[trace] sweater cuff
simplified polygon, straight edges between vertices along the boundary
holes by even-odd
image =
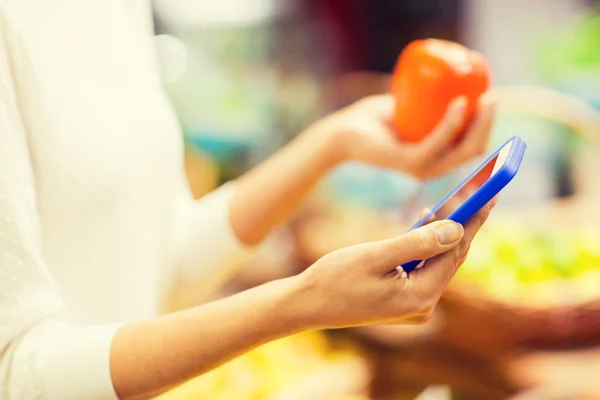
[[[227,275],[231,273],[253,253],[254,246],[248,246],[238,239],[232,227],[229,214],[229,206],[235,191],[235,184],[229,182],[213,192],[194,202],[180,222],[179,232],[177,262],[179,271],[185,277],[202,277],[210,279],[211,275]]]
[[[52,329],[53,340],[51,348],[46,352],[43,364],[45,369],[46,385],[46,391],[49,400],[68,400],[72,399],[103,400],[119,400],[114,388],[110,370],[110,351],[113,338],[119,326],[93,326],[77,328],[71,326],[64,329]]]

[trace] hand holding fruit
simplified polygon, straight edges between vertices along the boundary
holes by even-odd
[[[316,123],[309,130],[330,139],[329,154],[338,161],[359,161],[389,169],[399,170],[420,179],[441,176],[467,161],[484,153],[492,128],[495,111],[495,101],[489,93],[484,93],[487,89],[487,67],[479,56],[453,44],[446,50],[444,42],[434,41],[433,50],[425,51],[422,45],[409,45],[400,58],[393,79],[391,94],[372,96],[364,99]]]
[[[465,129],[475,115],[479,98],[489,89],[490,70],[482,55],[457,43],[435,39],[415,40],[407,46],[399,57],[392,79],[391,91],[396,101],[394,124],[401,139],[407,142],[420,142],[432,131],[443,117],[447,108],[454,98],[461,96],[467,101],[462,123],[457,132],[457,142],[465,133]]]

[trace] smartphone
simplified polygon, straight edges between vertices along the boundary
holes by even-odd
[[[463,225],[512,181],[518,171],[526,149],[526,144],[520,137],[514,136],[490,156],[447,196],[433,208],[431,212],[416,223],[410,230],[416,229],[427,223],[434,214],[438,220],[446,219],[454,221]],[[479,188],[472,195],[452,209],[444,206],[452,201],[463,188],[471,185]],[[423,260],[415,260],[401,266],[408,273],[415,269]]]

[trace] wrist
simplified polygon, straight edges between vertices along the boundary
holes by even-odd
[[[326,329],[329,327],[323,321],[322,315],[323,305],[319,302],[323,299],[316,292],[314,285],[306,277],[304,273],[299,275],[285,279],[286,291],[285,301],[281,308],[286,310],[286,320],[289,326],[293,328],[296,332],[308,330]]]
[[[323,173],[327,173],[346,160],[343,143],[341,136],[337,130],[330,126],[329,121],[323,120],[310,127],[300,135],[300,140],[310,146],[310,151],[314,156]]]

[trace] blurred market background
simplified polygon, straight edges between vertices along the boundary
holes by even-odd
[[[528,152],[516,180],[503,192],[499,206],[474,244],[470,256],[430,322],[422,326],[385,326],[330,332],[313,332],[271,343],[165,395],[164,399],[400,400],[407,399],[503,399],[533,390],[542,399],[600,399],[600,220],[598,178],[600,171],[600,1],[574,0],[155,0],[156,44],[166,87],[185,130],[189,182],[197,198],[241,174],[277,150],[313,121],[367,95],[386,92],[389,75],[402,48],[414,39],[433,37],[457,41],[483,53],[493,69],[493,85],[501,102],[490,147],[496,147],[515,134],[528,142]],[[337,248],[402,232],[416,220],[419,207],[434,204],[464,177],[465,170],[423,185],[404,175],[350,163],[336,170],[323,182],[293,222],[274,233],[247,267],[216,294],[197,282],[178,282],[165,302],[165,311],[183,308],[301,271],[322,255]]]

